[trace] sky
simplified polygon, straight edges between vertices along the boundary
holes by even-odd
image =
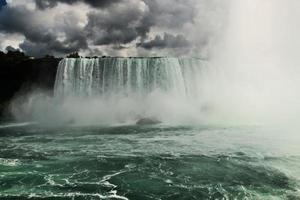
[[[40,57],[45,55],[64,56],[73,52],[78,52],[86,56],[99,56],[104,55],[113,56],[191,56],[205,58],[209,57],[210,48],[217,39],[225,24],[226,4],[219,0],[96,0],[0,0],[0,51],[18,49],[31,56]]]

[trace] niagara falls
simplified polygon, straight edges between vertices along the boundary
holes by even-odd
[[[224,200],[300,200],[300,56],[300,1],[296,0],[74,0],[0,0],[0,199],[7,200]]]

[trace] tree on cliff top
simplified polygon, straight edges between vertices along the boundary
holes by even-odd
[[[70,54],[66,57],[69,58],[80,58],[81,57],[78,52],[75,52]]]

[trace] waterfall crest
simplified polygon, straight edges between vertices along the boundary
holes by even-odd
[[[118,94],[127,96],[131,95],[144,96],[156,90],[179,95],[188,96],[193,95],[193,91],[197,90],[197,79],[206,63],[205,61],[194,58],[190,59],[186,58],[109,58],[65,58],[59,63],[54,92],[56,97],[75,96],[83,97],[98,96],[108,96]]]

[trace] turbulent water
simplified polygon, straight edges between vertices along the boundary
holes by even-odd
[[[226,127],[218,126],[171,127],[162,125],[158,126],[80,127],[50,128],[41,127],[35,124],[16,124],[0,123],[0,199],[89,199],[122,199],[141,200],[210,199],[300,199],[300,159],[299,136],[292,136],[288,138],[282,132],[256,127]]]

